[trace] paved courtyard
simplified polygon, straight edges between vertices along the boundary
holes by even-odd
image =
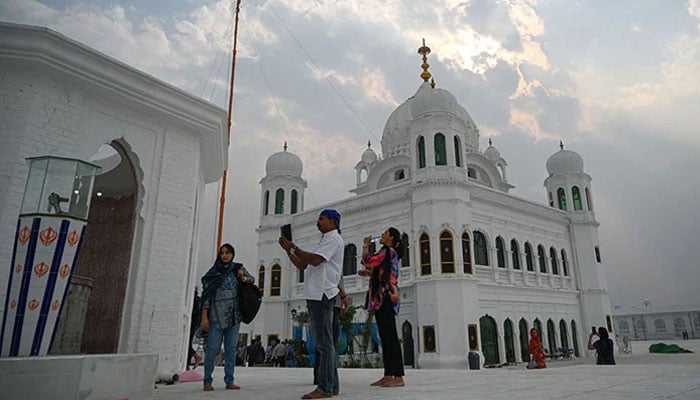
[[[617,357],[618,366],[591,366],[592,359],[550,362],[548,368],[543,370],[526,370],[523,365],[474,371],[464,370],[406,370],[406,386],[402,388],[372,388],[368,384],[380,377],[382,369],[340,369],[341,388],[338,400],[349,399],[433,399],[437,400],[456,399],[556,399],[579,400],[650,399],[700,400],[700,340],[665,342],[676,343],[696,352],[692,354],[649,354],[647,350],[649,342],[633,342],[633,355],[621,355]],[[236,368],[236,383],[242,386],[241,391],[228,391],[224,389],[222,366],[215,370],[215,392],[201,392],[201,382],[160,385],[154,390],[154,399],[248,399],[253,400],[276,399],[298,399],[303,394],[312,390],[310,369]]]

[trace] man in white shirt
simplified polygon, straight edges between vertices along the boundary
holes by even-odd
[[[287,253],[292,264],[305,273],[304,290],[311,324],[312,336],[319,353],[318,368],[318,385],[315,390],[302,396],[301,399],[311,399],[328,398],[339,393],[339,386],[335,356],[335,347],[333,340],[332,316],[335,297],[339,295],[338,285],[342,275],[342,268],[344,243],[340,233],[340,215],[335,209],[325,209],[319,214],[317,226],[322,235],[321,239],[312,251],[304,251],[283,236],[279,238],[279,244]]]

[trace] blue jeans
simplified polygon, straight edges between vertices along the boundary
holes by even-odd
[[[227,385],[234,383],[234,370],[237,351],[237,345],[240,326],[240,322],[234,325],[222,330],[217,323],[213,322],[210,326],[206,347],[204,365],[204,376],[203,385],[211,385],[213,381],[212,375],[216,358],[221,349],[222,340],[224,345],[224,367],[225,375],[224,380]]]
[[[324,295],[320,301],[307,299],[307,306],[309,314],[311,331],[315,346],[319,353],[318,366],[318,386],[316,390],[330,395],[335,390],[339,390],[339,383],[336,360],[335,349],[335,345],[333,341],[333,312],[334,302]]]

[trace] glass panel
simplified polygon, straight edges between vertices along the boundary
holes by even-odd
[[[454,136],[455,159],[456,166],[461,167],[461,148],[459,138],[456,136]]]
[[[430,257],[431,259],[430,250],[430,243],[429,238],[427,234],[423,234],[420,238],[420,257],[421,275],[427,275],[431,274],[431,264]]]
[[[574,210],[582,210],[582,206],[579,188],[575,186],[572,189],[572,195],[574,207]]]
[[[452,235],[448,232],[443,232],[440,236],[440,243],[441,265],[441,273],[455,273],[454,262],[454,257]]]
[[[425,140],[421,135],[418,140],[418,168],[423,168],[426,166],[425,147]]]
[[[275,197],[275,214],[283,214],[284,210],[284,190],[280,188],[281,189],[277,189]]]
[[[526,265],[528,271],[534,271],[534,263],[531,245],[528,243],[525,244]]]
[[[437,133],[434,138],[435,154],[435,165],[447,165],[446,154],[445,136],[441,133]]]
[[[557,275],[559,274],[557,256],[556,250],[554,248],[550,248],[550,256],[551,260],[552,272],[553,274]]]
[[[471,259],[470,239],[468,234],[465,232],[462,236],[462,240],[463,272],[466,273],[471,274],[473,273]]]
[[[506,267],[505,262],[505,258],[504,247],[502,238],[498,237],[496,240],[497,262],[497,266],[501,268],[505,268]]]
[[[559,207],[562,210],[567,210],[566,199],[565,192],[563,188],[559,188],[557,191]]]
[[[269,191],[265,191],[264,198],[264,215],[268,215],[269,211]]]
[[[298,205],[297,204],[298,200],[297,199],[297,192],[296,190],[292,190],[291,195],[291,214],[296,214]]]
[[[512,263],[513,269],[518,270],[520,270],[520,258],[518,244],[514,239],[512,240],[511,241],[511,247]]]
[[[474,234],[474,240],[475,262],[478,265],[489,265],[488,260],[488,254],[487,249],[486,240],[484,236],[481,232],[475,231]]]

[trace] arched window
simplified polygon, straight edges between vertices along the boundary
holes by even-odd
[[[550,319],[547,322],[547,333],[548,345],[550,352],[550,354],[558,349],[557,348],[556,335],[555,326],[554,322]]]
[[[551,247],[550,250],[551,267],[552,271],[553,274],[557,275],[559,274],[558,261],[557,253],[554,247]]]
[[[429,236],[424,232],[420,237],[419,241],[420,253],[420,261],[421,275],[431,275],[431,264],[430,245],[430,241]]]
[[[445,229],[440,235],[440,245],[441,273],[455,273],[454,259],[453,242],[453,238],[450,232]]]
[[[298,194],[296,189],[291,190],[291,214],[296,214],[298,211]]]
[[[437,133],[434,138],[435,158],[435,165],[447,165],[446,154],[446,149],[445,136],[441,133]]]
[[[510,243],[512,266],[514,270],[521,270],[520,261],[519,247],[517,241],[513,238]]]
[[[281,295],[281,272],[282,274],[281,267],[276,264],[271,267],[271,274],[270,297],[277,297]]]
[[[505,253],[503,240],[501,237],[497,237],[495,243],[496,243],[497,261],[497,266],[501,268],[505,268],[506,267],[505,258]]]
[[[566,199],[565,190],[562,188],[558,188],[557,193],[558,199],[559,209],[563,210],[567,210]]]
[[[564,276],[569,276],[568,265],[567,257],[566,252],[563,248],[561,251],[562,271]]]
[[[562,319],[559,324],[561,345],[562,348],[567,349],[569,348],[567,329],[566,322]]]
[[[573,319],[571,322],[572,342],[573,340],[574,356],[579,358],[580,354],[578,344],[578,335],[575,321]]]
[[[574,208],[574,210],[582,210],[582,206],[580,192],[578,187],[573,185],[572,190],[572,196]]]
[[[278,188],[276,192],[275,197],[275,214],[283,214],[284,212],[284,191],[282,188]]]
[[[655,323],[655,328],[656,332],[661,332],[665,333],[666,331],[666,325],[664,320],[662,319],[656,319],[654,325]]]
[[[538,254],[539,268],[541,273],[545,273],[547,272],[546,265],[546,259],[544,247],[542,245],[538,245]]]
[[[534,271],[534,261],[533,257],[532,246],[528,243],[526,242],[524,246],[525,251],[526,265],[527,271]]]
[[[461,145],[458,136],[454,136],[454,140],[455,160],[456,166],[460,167],[462,166],[461,161]]]
[[[549,204],[550,207],[554,207],[554,203],[553,199],[552,192],[548,192],[548,196]]]
[[[482,232],[477,231],[473,231],[474,239],[474,247],[475,265],[489,265],[487,246],[487,243],[485,237]]]
[[[343,276],[351,275],[355,275],[357,272],[357,250],[355,244],[349,243],[351,244],[346,245],[344,250],[343,267]]]
[[[463,272],[469,274],[473,274],[472,264],[471,259],[471,247],[470,238],[467,232],[464,232],[461,239],[462,245],[463,268]]]
[[[586,201],[588,210],[591,211],[593,211],[591,200],[590,192],[588,188],[586,186],[585,191]]]
[[[269,211],[269,200],[270,194],[268,190],[266,190],[264,194],[264,198],[263,211],[264,214],[262,215],[268,215]]]
[[[419,136],[417,144],[418,166],[419,170],[421,168],[425,168],[426,164],[425,140],[423,136]]]
[[[477,178],[476,171],[476,169],[471,167],[470,166],[467,170],[467,172],[468,178],[475,179]]]
[[[394,172],[394,181],[398,181],[403,179],[405,178],[405,174],[403,169],[401,169]]]
[[[403,251],[401,259],[401,267],[406,267],[410,266],[410,247],[409,238],[407,234],[403,232],[401,239],[401,241],[403,245]]]
[[[263,293],[265,285],[265,268],[264,266],[260,266],[258,273],[258,286],[260,290],[261,293]]]

